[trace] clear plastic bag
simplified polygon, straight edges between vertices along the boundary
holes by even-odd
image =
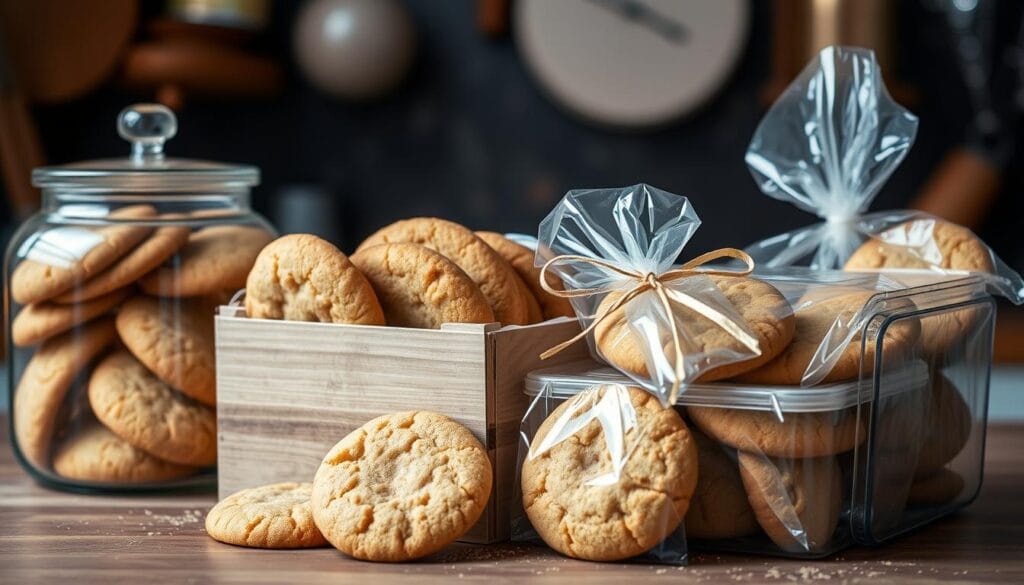
[[[545,543],[564,555],[585,560],[610,561],[633,559],[643,562],[676,565],[687,564],[687,547],[683,519],[697,480],[695,445],[684,422],[674,410],[664,408],[645,391],[622,384],[594,384],[567,399],[556,396],[547,387],[536,393],[521,425],[517,493],[523,505],[512,514],[512,540]]]
[[[594,356],[624,369],[639,385],[656,395],[665,405],[673,403],[678,390],[710,369],[755,357],[760,354],[757,338],[712,278],[747,275],[750,269],[705,267],[708,261],[733,257],[735,250],[721,250],[676,267],[675,263],[682,249],[701,223],[687,199],[643,184],[625,188],[570,191],[540,225],[536,265],[562,278],[566,292],[550,291],[570,298]],[[726,341],[710,347],[695,340],[694,330],[721,329]],[[603,340],[599,342],[601,321],[608,325]],[[635,362],[635,367],[623,368],[622,361]]]
[[[756,129],[744,159],[763,193],[819,216],[824,222],[761,240],[744,249],[762,267],[805,265],[820,269],[915,269],[951,273],[973,271],[984,272],[991,290],[1019,304],[1024,300],[1024,280],[966,229],[916,211],[898,210],[867,213],[870,203],[909,151],[916,134],[919,119],[890,98],[872,50],[850,47],[827,47],[807,66],[770,109]],[[951,241],[971,241],[972,258],[956,258],[957,248],[946,244]]]

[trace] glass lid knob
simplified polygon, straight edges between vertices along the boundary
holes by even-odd
[[[117,123],[119,136],[132,143],[131,158],[134,163],[142,163],[161,160],[164,156],[163,149],[165,141],[173,137],[177,131],[177,121],[173,112],[167,107],[157,104],[136,104],[126,108],[119,114]]]

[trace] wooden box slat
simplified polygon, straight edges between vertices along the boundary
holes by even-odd
[[[495,486],[491,501],[479,524],[463,539],[470,542],[491,542],[508,538],[509,509],[513,504],[519,423],[528,403],[521,387],[527,371],[582,357],[587,350],[584,343],[542,363],[537,356],[541,351],[579,331],[575,320],[564,320],[524,327],[496,329],[496,325],[447,325],[439,330],[428,330],[247,319],[238,307],[222,307],[216,322],[219,444],[218,467],[220,497],[248,487],[282,481],[310,481],[326,451],[345,435],[379,414],[411,410],[441,411],[467,426],[487,448],[495,470]]]

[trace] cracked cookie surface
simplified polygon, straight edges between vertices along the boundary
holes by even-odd
[[[421,328],[438,328],[445,323],[494,323],[495,317],[484,295],[473,281],[456,265],[440,254],[426,247],[409,243],[397,243],[364,248],[352,255],[351,261],[366,276],[377,295],[388,325]]]
[[[178,297],[212,295],[226,290],[233,292],[245,286],[247,276],[260,250],[273,239],[272,235],[262,228],[246,226],[225,225],[204,228],[191,234],[186,244],[161,266],[147,274],[139,280],[139,285],[146,293],[157,296]]]
[[[210,509],[205,520],[205,528],[209,536],[221,542],[247,547],[277,549],[311,548],[325,546],[327,542],[313,521],[310,500],[312,483],[280,483],[245,489],[228,496]]]
[[[421,217],[396,222],[382,228],[370,236],[359,246],[357,253],[372,246],[390,243],[415,243],[431,249],[445,257],[467,274],[482,292],[494,314],[495,319],[502,324],[526,325],[529,321],[529,307],[524,286],[513,268],[495,251],[471,231],[456,223],[436,218]]]
[[[131,299],[123,305],[116,318],[117,329],[122,341],[132,354],[160,379],[187,395],[209,406],[216,406],[215,350],[214,345],[214,316],[216,304],[213,299],[197,298],[168,300],[141,295]]]
[[[89,381],[88,390],[89,401],[95,415],[104,425],[127,442],[159,458],[184,465],[204,466],[216,463],[216,418],[212,409],[181,394],[152,374],[127,351],[120,350],[105,358],[95,369]]]
[[[745,321],[748,328],[759,342],[760,355],[714,367],[700,376],[696,381],[707,382],[724,379],[756,368],[778,356],[793,338],[795,326],[792,309],[782,294],[771,285],[753,278],[725,277],[691,277],[710,280]],[[615,367],[641,377],[649,377],[647,340],[642,338],[629,323],[635,317],[631,305],[648,302],[658,306],[659,301],[652,291],[648,291],[618,309],[595,327],[594,338],[601,355]],[[749,352],[738,341],[711,321],[685,306],[673,302],[674,316],[689,340],[685,343],[687,353],[732,351],[737,352]],[[671,330],[665,325],[658,328],[666,363],[673,363]],[[599,314],[617,300],[622,293],[613,292],[605,297],[598,309]],[[690,280],[689,286],[700,281]]]
[[[194,473],[197,468],[169,462],[159,459],[131,445],[100,424],[93,423],[72,435],[57,451],[54,457],[54,470],[62,477],[82,481],[130,483],[143,483],[173,480]]]
[[[602,561],[620,560],[638,555],[652,548],[675,530],[686,515],[698,478],[698,455],[696,446],[683,420],[672,408],[663,408],[656,398],[639,388],[632,387],[627,390],[636,415],[637,426],[625,434],[626,447],[633,449],[616,482],[588,485],[589,481],[612,471],[612,462],[606,446],[605,432],[599,420],[591,420],[576,433],[546,451],[526,460],[523,465],[521,479],[524,507],[531,523],[545,542],[558,552],[574,558]],[[531,443],[539,445],[575,402],[569,399],[553,411],[543,423]],[[601,387],[586,395],[577,395],[580,400],[600,400],[609,387]]]
[[[315,236],[306,234],[295,234],[281,237],[267,245],[260,253],[247,278],[245,303],[247,315],[251,318],[375,325],[385,325],[384,315],[377,297],[368,280],[336,246]]]
[[[468,429],[444,415],[423,411],[409,411],[375,418],[345,437],[327,453],[313,480],[312,507],[315,523],[328,541],[342,552],[359,559],[377,561],[405,561],[422,557],[440,550],[463,535],[476,523],[487,504],[492,486],[492,468],[486,451]]]

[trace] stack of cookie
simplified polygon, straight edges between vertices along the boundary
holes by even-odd
[[[73,482],[111,485],[161,482],[183,477],[216,463],[216,440],[213,320],[215,307],[241,286],[258,252],[272,237],[263,228],[227,225],[200,227],[206,223],[184,215],[160,215],[152,205],[136,205],[115,210],[109,216],[113,224],[96,228],[60,228],[45,246],[40,241],[14,269],[10,283],[11,299],[20,306],[11,325],[11,338],[21,355],[31,356],[17,378],[13,399],[14,436],[23,459],[45,477],[54,475]]]
[[[686,514],[686,536],[702,539],[735,539],[763,531],[782,551],[815,554],[829,549],[844,505],[844,472],[840,464],[867,437],[866,423],[855,407],[819,413],[787,413],[781,421],[773,411],[717,406],[686,406],[685,415],[697,428],[694,452],[674,453],[693,461],[669,461],[665,450],[647,442],[646,435],[660,436],[638,424],[636,453],[658,453],[657,470],[690,465],[700,473],[694,492],[675,495],[676,515],[659,512],[653,539],[624,540],[649,547],[670,532]],[[699,382],[718,381],[799,391],[805,371],[820,360],[820,345],[835,334],[836,324],[851,323],[874,292],[842,292],[826,287],[803,294],[794,312],[782,294],[769,283],[752,278],[711,277],[759,341],[761,356],[705,370]],[[587,463],[589,476],[611,465],[602,435],[606,429],[595,422],[581,428],[577,437],[524,464],[522,477],[523,503],[532,524],[551,547],[571,556],[605,561],[645,551],[644,547],[613,551],[589,532],[598,517],[609,524],[619,521],[606,510],[629,512],[630,503],[620,502],[602,512],[581,508],[590,498],[608,498],[629,485],[588,486],[586,473],[567,472],[573,468],[560,457]],[[935,459],[939,469],[963,447],[965,431],[949,441],[927,440],[921,429],[969,425],[961,409],[952,408],[948,396],[930,410],[937,417],[948,415],[956,420],[921,422],[928,406],[918,404],[921,393],[907,393],[885,408],[894,425],[891,432],[876,428],[876,448],[885,447],[909,460],[911,471],[921,444],[931,453],[938,442],[943,452],[920,460]],[[867,328],[869,339],[862,349],[860,330],[831,356],[828,370],[820,376],[822,384],[854,381],[877,360],[888,366],[902,364],[920,354],[921,321],[901,318],[879,333],[876,324]],[[671,339],[663,338],[661,347],[651,349],[621,308],[596,325],[593,338],[600,357],[632,377],[647,377],[647,356],[653,351],[665,352],[667,361]],[[676,305],[676,322],[703,347],[727,348],[737,342],[690,309]],[[876,525],[897,520],[907,502],[911,476],[904,464],[902,476],[888,486],[891,510],[877,512]],[[567,403],[553,412],[531,441],[542,441],[549,427],[557,423]],[[583,456],[578,450],[595,444],[598,452]],[[574,511],[579,507],[581,516],[575,526]],[[885,502],[875,501],[876,510],[883,510]],[[574,417],[584,415],[586,409],[572,411]],[[561,493],[572,494],[567,501],[559,500]],[[638,477],[627,471],[630,485]],[[614,302],[614,292],[602,302]]]
[[[445,323],[500,323],[506,325],[524,325],[573,314],[568,301],[542,290],[532,251],[495,233],[473,232],[457,223],[435,218],[415,218],[388,225],[366,239],[350,257],[329,243],[309,234],[287,235],[266,246],[257,259],[246,281],[246,309],[248,317],[255,318],[426,328],[438,328]]]
[[[491,463],[485,449],[467,428],[442,414],[424,411],[410,411],[379,416],[343,438],[326,454],[312,481],[284,483],[247,489],[227,497],[209,511],[205,524],[207,532],[215,540],[241,546],[275,549],[309,548],[330,544],[349,555],[360,560],[397,562],[416,559],[437,552],[466,533],[479,519],[489,500],[493,481]]]

